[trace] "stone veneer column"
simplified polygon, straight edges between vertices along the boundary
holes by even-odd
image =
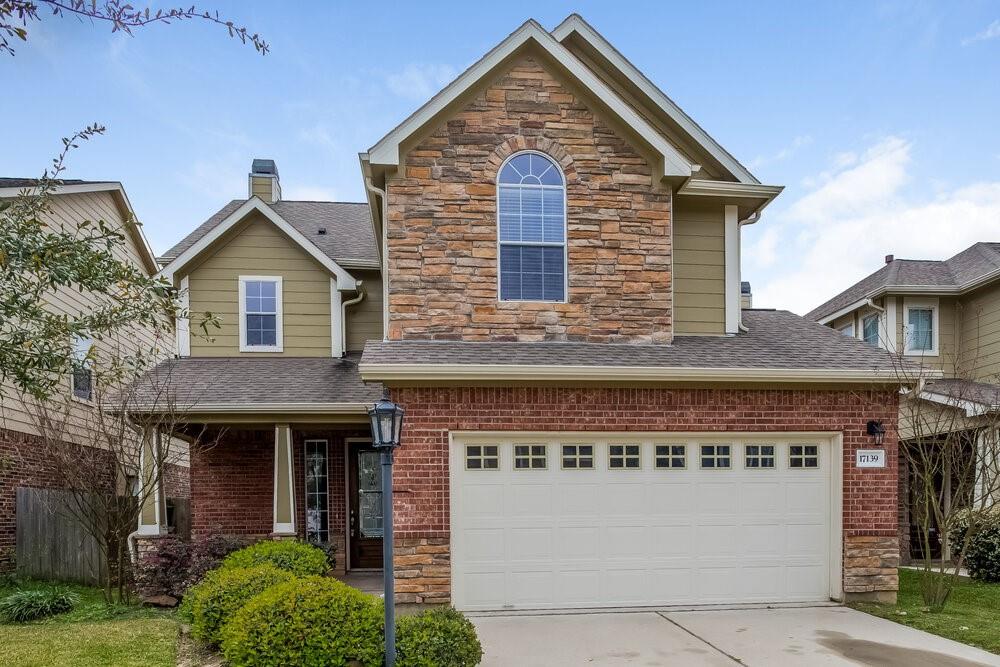
[[[890,603],[896,603],[898,585],[898,569],[900,562],[899,541],[898,537],[878,536],[844,536],[844,589],[845,599],[849,601],[865,600]]]
[[[394,550],[395,580],[395,600],[397,604],[419,603],[434,604],[446,604],[451,602],[451,581],[450,544],[448,538],[400,538],[395,540]]]

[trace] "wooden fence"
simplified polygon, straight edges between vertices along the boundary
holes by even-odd
[[[102,564],[98,543],[84,528],[72,512],[72,494],[66,491],[50,489],[20,488],[16,490],[16,559],[18,574],[33,578],[97,584],[101,582]]]

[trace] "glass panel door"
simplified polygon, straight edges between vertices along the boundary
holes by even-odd
[[[358,481],[360,525],[361,536],[366,538],[383,537],[382,492],[380,454],[376,451],[361,451],[358,455]]]

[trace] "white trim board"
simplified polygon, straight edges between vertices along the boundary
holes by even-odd
[[[265,202],[257,197],[252,197],[186,250],[173,259],[157,274],[170,280],[195,258],[214,243],[233,227],[241,222],[252,212],[257,211],[276,226],[332,274],[337,278],[338,289],[342,291],[353,291],[357,289],[357,280],[279,215]]]
[[[604,104],[621,122],[630,127],[663,158],[663,170],[656,178],[672,176],[689,177],[695,171],[694,166],[655,129],[567,49],[535,21],[529,19],[516,30],[373,146],[367,153],[371,164],[398,166],[400,161],[400,144],[423,127],[464,93],[484,78],[496,67],[531,40],[571,74],[575,80]]]
[[[574,32],[597,51],[622,75],[631,81],[634,85],[698,144],[742,183],[757,184],[758,180],[674,102],[654,84],[578,14],[574,13],[570,15],[558,26],[552,32],[553,37],[562,43]]]

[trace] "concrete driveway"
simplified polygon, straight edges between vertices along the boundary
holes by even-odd
[[[622,665],[701,665],[716,666],[749,665],[878,665],[882,667],[969,667],[1000,664],[999,656],[841,606],[697,611],[656,611],[470,616],[478,630],[485,654],[483,666]]]

